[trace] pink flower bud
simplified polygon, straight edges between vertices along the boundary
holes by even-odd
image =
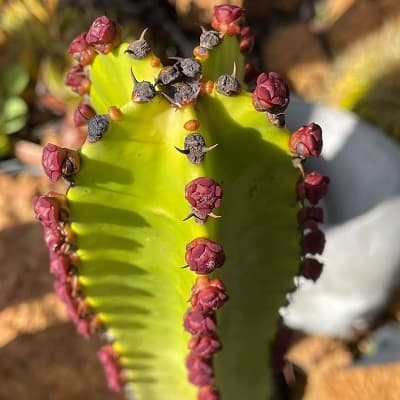
[[[193,337],[189,342],[189,349],[191,350],[191,354],[204,358],[212,358],[213,354],[219,351],[222,347],[222,345],[218,338],[214,335],[204,335],[206,336]]]
[[[211,386],[204,386],[199,389],[198,398],[198,400],[220,400],[219,392],[217,391],[215,387]]]
[[[98,358],[103,366],[107,380],[109,389],[113,391],[118,393],[122,391],[124,383],[122,378],[121,373],[119,362],[119,358],[111,345],[106,345],[101,348],[98,352]]]
[[[311,258],[305,258],[302,262],[300,266],[300,274],[306,278],[315,281],[318,279],[322,272],[323,264],[322,264],[316,260]]]
[[[95,110],[89,105],[85,103],[80,103],[77,107],[74,112],[73,119],[74,125],[78,127],[83,126],[87,124],[88,120],[92,119],[96,114]]]
[[[92,63],[97,54],[95,50],[87,43],[86,38],[87,33],[85,32],[73,39],[68,49],[68,53],[72,55],[78,62],[80,65],[84,66],[88,65]]]
[[[93,46],[97,50],[102,53],[105,54],[109,53],[112,49],[118,46],[121,42],[121,30],[119,26],[104,15],[95,19],[86,35],[86,40],[88,44]]]
[[[205,177],[200,177],[193,180],[185,186],[185,196],[186,198],[192,206],[192,212],[199,220],[205,220],[210,212],[211,213],[214,208],[218,208],[221,204],[222,192],[222,187],[216,182],[213,179]]]
[[[50,143],[49,143],[43,148],[42,157],[42,164],[44,171],[49,178],[52,182],[56,182],[62,175],[65,179],[77,173],[79,169],[80,165],[80,158],[77,152],[73,150],[62,148]]]
[[[67,74],[65,82],[66,85],[71,87],[73,91],[82,96],[84,94],[89,92],[90,82],[84,70],[82,65],[78,64],[71,67]]]
[[[53,183],[54,182],[58,181],[62,174],[62,166],[66,157],[66,150],[55,145],[50,143],[48,143],[43,149],[42,156],[41,160],[44,171]]]
[[[198,285],[197,282],[192,289],[192,295],[190,300],[193,310],[196,310],[204,314],[206,314],[214,312],[218,309],[228,300],[228,296],[224,287],[222,283],[219,279],[210,280],[208,286],[206,287],[203,286],[203,282],[209,278],[199,278],[202,283]]]
[[[278,73],[274,72],[268,73],[261,73],[257,79],[257,84],[253,94],[253,104],[256,110],[262,112],[266,111],[272,114],[281,113],[287,108],[290,99],[289,88]]]
[[[69,272],[70,266],[68,258],[62,254],[51,252],[50,255],[51,256],[50,261],[50,270],[51,274],[55,277],[55,279],[63,283],[67,281],[69,277]]]
[[[75,325],[78,333],[82,335],[84,338],[89,339],[92,335],[93,331],[90,322],[90,320],[86,318],[80,318],[79,320],[75,322]]]
[[[294,132],[290,138],[289,143],[289,148],[292,154],[302,159],[306,158],[310,156],[318,158],[321,154],[323,142],[322,139],[322,132],[321,128],[318,124],[312,123],[306,126],[302,126]]]
[[[244,26],[246,27],[241,28],[240,35],[240,50],[243,54],[244,53],[248,52],[252,47],[254,43],[254,35],[250,27],[248,26]]]
[[[240,26],[238,22],[242,15],[244,10],[241,7],[233,5],[218,5],[214,7],[214,14],[211,25],[215,30],[231,35],[240,34]]]
[[[199,357],[191,353],[187,358],[186,363],[189,373],[188,378],[191,383],[197,386],[202,386],[209,385],[213,384],[214,373],[212,365],[210,360]]]
[[[302,200],[307,199],[312,205],[316,205],[328,192],[329,185],[330,181],[329,177],[315,172],[311,172],[304,177],[304,179],[300,179],[296,187],[297,196],[298,200]]]
[[[204,238],[197,238],[186,245],[186,250],[185,259],[191,270],[199,274],[208,274],[212,272],[217,268],[222,267],[225,261],[225,255],[222,247],[220,244]]]
[[[54,252],[58,250],[60,246],[64,243],[64,238],[61,232],[58,228],[44,228],[44,240],[50,252]]]
[[[216,330],[216,321],[214,315],[204,315],[197,311],[189,309],[187,313],[185,314],[184,319],[184,326],[185,330],[195,336],[200,335],[213,334]]]
[[[65,195],[53,192],[49,192],[46,196],[35,196],[32,201],[33,207],[36,218],[40,221],[42,225],[46,228],[56,229],[59,225],[60,222],[65,222],[69,215],[69,211]]]
[[[54,284],[54,288],[59,298],[63,301],[66,306],[68,316],[71,320],[75,322],[79,321],[80,317],[78,311],[78,303],[76,299],[72,293],[72,289],[71,285],[67,282],[55,281]]]
[[[324,233],[320,230],[316,229],[304,235],[301,240],[301,247],[304,253],[305,254],[309,253],[310,254],[322,254],[325,244],[325,237]]]

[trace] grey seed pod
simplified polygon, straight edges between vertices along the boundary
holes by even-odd
[[[176,81],[181,78],[182,78],[182,74],[180,69],[178,63],[173,64],[175,65],[164,67],[160,72],[156,80],[155,84],[158,84],[167,85]]]
[[[239,81],[234,76],[226,74],[219,77],[216,83],[216,90],[220,93],[229,96],[233,96],[239,94],[241,90],[241,86]]]
[[[102,138],[106,132],[109,127],[110,122],[108,116],[106,115],[96,115],[88,121],[88,136],[87,141],[90,143],[94,143],[102,139]]]
[[[188,78],[198,78],[201,72],[201,65],[197,60],[190,58],[181,58],[177,63],[183,75]]]
[[[149,82],[147,81],[137,81],[136,77],[134,76],[132,68],[131,69],[131,77],[134,84],[134,86],[132,94],[132,99],[134,102],[141,103],[145,103],[150,101],[155,97],[156,93],[155,87]]]
[[[188,160],[194,164],[200,164],[204,159],[206,153],[217,147],[217,144],[210,147],[206,147],[206,144],[203,136],[198,133],[194,133],[186,136],[184,144],[184,151],[176,147],[177,150],[187,156]]]
[[[165,89],[162,93],[167,99],[172,104],[177,107],[182,107],[183,105],[191,103],[196,100],[200,91],[200,87],[199,82],[195,81],[191,81],[189,82],[180,82],[174,83],[165,87]]]
[[[132,99],[134,102],[141,103],[145,103],[150,101],[155,97],[156,93],[155,87],[149,82],[147,81],[143,81],[141,82],[137,82],[134,87],[134,89],[132,95]]]
[[[201,26],[202,32],[200,36],[200,46],[211,50],[220,44],[222,40],[222,38],[219,32],[212,30],[207,30],[202,27]]]
[[[151,51],[151,48],[147,41],[144,38],[146,32],[147,32],[148,28],[145,28],[141,35],[139,39],[129,44],[128,48],[125,52],[135,59],[142,59],[146,57]]]

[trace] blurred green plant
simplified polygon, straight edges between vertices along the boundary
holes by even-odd
[[[29,82],[29,73],[23,64],[17,63],[10,66],[1,73],[0,82],[0,157],[7,155],[11,149],[10,142],[7,135],[17,132],[25,126],[28,116],[28,107],[21,95],[26,88]]]

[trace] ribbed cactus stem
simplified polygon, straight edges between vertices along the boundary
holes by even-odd
[[[107,342],[99,352],[99,358],[105,369],[109,387],[116,392],[126,388],[137,400],[173,400],[264,399],[272,392],[270,360],[274,359],[274,367],[281,364],[284,355],[270,352],[278,317],[277,312],[301,259],[303,273],[314,280],[321,268],[310,255],[323,251],[324,237],[318,228],[323,216],[316,204],[327,191],[328,178],[313,172],[303,177],[302,165],[308,156],[318,156],[322,145],[320,131],[314,126],[291,136],[284,126],[284,112],[289,102],[287,86],[276,73],[260,74],[254,94],[245,92],[243,51],[250,47],[253,35],[242,23],[243,10],[235,6],[217,6],[212,31],[204,29],[191,59],[178,58],[164,68],[145,39],[145,32],[134,43],[120,43],[120,28],[106,17],[98,17],[86,35],[77,36],[70,51],[79,62],[96,52],[90,63],[73,66],[66,83],[76,92],[90,95],[78,108],[77,123],[88,123],[88,140],[77,153],[48,144],[43,151],[43,168],[52,181],[64,177],[69,184],[66,196],[52,194],[34,199],[35,213],[45,228],[45,239],[51,253],[51,271],[56,279],[55,286],[79,332],[88,337],[98,331]],[[300,242],[296,226],[296,217],[304,234]],[[309,205],[300,211],[298,201]],[[300,169],[300,181],[292,164]]]

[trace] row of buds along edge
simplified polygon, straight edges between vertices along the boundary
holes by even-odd
[[[86,338],[91,337],[95,332],[104,330],[101,322],[85,300],[83,292],[78,281],[78,276],[80,260],[76,252],[74,235],[71,229],[69,218],[70,214],[66,196],[51,192],[44,196],[36,196],[33,200],[33,206],[36,217],[41,223],[44,229],[44,239],[50,253],[50,271],[55,277],[54,287],[57,294],[66,306],[68,316],[75,324],[78,332]],[[49,142],[43,149],[42,158],[42,166],[45,173],[52,182],[57,182],[61,177],[70,184],[74,184],[74,179],[80,167],[80,158],[77,151],[59,147]],[[119,356],[110,344],[104,346],[98,351],[98,358],[104,368],[109,388],[116,392],[121,392],[124,386],[125,381],[119,361]]]
[[[325,235],[318,227],[324,220],[323,209],[317,206],[319,202],[328,192],[330,178],[315,171],[306,174],[303,167],[304,162],[310,157],[318,158],[321,153],[323,144],[321,127],[316,122],[299,127],[289,138],[289,149],[293,156],[293,166],[299,169],[301,175],[296,185],[296,196],[301,206],[297,216],[298,225],[301,233],[300,245],[301,249],[299,275],[295,279],[295,286],[299,285],[303,278],[314,281],[319,278],[323,266],[314,256],[323,252],[325,244]],[[272,345],[272,364],[275,377],[282,373],[286,375],[288,368],[285,359],[285,354],[289,347],[295,332],[281,323]],[[281,307],[279,312],[284,320],[286,313],[286,307]],[[291,300],[292,294],[288,294],[287,299]]]
[[[199,275],[191,290],[190,307],[186,313],[183,320],[184,329],[192,335],[189,344],[189,354],[186,359],[186,366],[188,370],[188,380],[194,385],[199,387],[198,400],[220,400],[219,391],[214,387],[213,355],[223,347],[216,333],[217,328],[216,311],[229,299],[224,286],[220,279],[210,279],[206,275],[213,272],[218,268],[222,267],[225,261],[225,254],[223,248],[220,244],[205,238],[200,237],[193,240],[186,245],[185,260],[189,269]],[[186,220],[193,216],[196,223],[204,224],[209,217],[220,218],[212,212],[220,206],[223,193],[222,188],[216,181],[207,177],[199,177],[189,182],[185,187],[185,197],[192,209]],[[184,149],[179,151],[187,155],[189,161],[196,164],[202,163],[205,153],[217,146],[206,147],[204,139],[199,133],[187,135],[185,140]],[[186,122],[184,128],[190,131],[197,130],[199,124],[196,119]]]
[[[33,200],[33,206],[36,217],[41,223],[44,229],[44,239],[50,254],[50,271],[55,278],[54,288],[60,299],[65,303],[68,316],[75,324],[77,329],[85,338],[89,338],[96,330],[101,328],[100,322],[86,302],[78,281],[77,274],[80,264],[80,260],[75,251],[75,239],[69,223],[69,211],[66,196],[55,192],[51,192],[43,196],[35,196]]]

